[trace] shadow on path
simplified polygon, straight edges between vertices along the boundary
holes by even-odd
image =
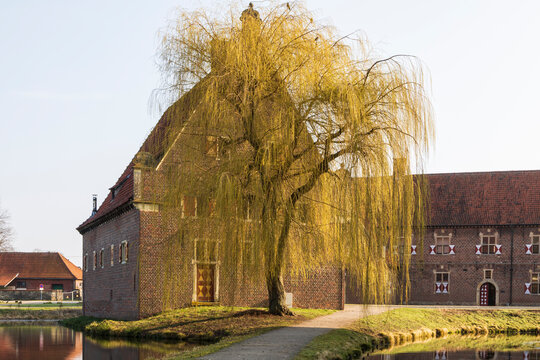
[[[280,328],[238,343],[214,353],[201,358],[202,359],[238,360],[243,359],[257,359],[268,360],[291,359],[316,337],[335,329],[344,327],[358,319],[367,316],[381,313],[395,308],[395,306],[359,305],[346,305],[345,310],[310,320],[304,322],[290,327]]]

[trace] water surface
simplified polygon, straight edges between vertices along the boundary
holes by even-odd
[[[445,338],[440,338],[396,347],[378,352],[365,358],[369,360],[410,360],[414,359],[423,360],[431,359],[436,360],[468,360],[489,359],[508,360],[512,359],[529,360],[540,360],[540,336],[450,336]]]
[[[117,359],[128,360],[133,359],[142,360],[150,358],[159,359],[170,353],[185,350],[190,346],[182,343],[144,342],[137,343],[121,340],[94,339],[86,336],[81,332],[56,325],[35,326],[31,325],[11,325],[9,326],[0,326],[0,360],[75,360],[82,359],[86,360]]]

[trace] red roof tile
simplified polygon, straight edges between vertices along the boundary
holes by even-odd
[[[0,273],[0,287],[4,287],[6,286],[13,280],[18,276],[18,273],[3,273],[5,274]]]
[[[513,171],[491,172],[434,174],[427,175],[430,191],[430,226],[454,226],[495,225],[540,224],[540,170],[532,171]]]
[[[82,280],[82,270],[76,266],[59,253],[55,252],[35,252],[31,253],[19,252],[0,252],[0,286],[3,280],[18,274],[17,278],[32,278],[55,279],[78,279]]]

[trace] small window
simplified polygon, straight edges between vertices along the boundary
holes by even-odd
[[[103,247],[100,251],[99,256],[99,265],[102,269],[104,266],[104,250]]]
[[[83,258],[83,269],[85,272],[88,271],[88,254],[85,254]]]
[[[536,272],[533,272],[531,275],[531,284],[530,288],[531,290],[531,294],[540,294],[540,273]]]
[[[439,272],[437,273],[436,274],[436,282],[448,282],[449,278],[449,273],[447,272]]]
[[[224,147],[224,138],[215,136],[206,136],[205,141],[205,146],[204,151],[207,156],[215,158],[216,160],[220,160],[225,154]]]
[[[111,267],[114,266],[114,245],[111,245],[110,248],[110,265]]]
[[[484,254],[495,254],[496,252],[496,236],[494,235],[483,235],[481,239],[481,253]]]
[[[484,279],[492,279],[493,277],[493,270],[491,269],[484,269]]]
[[[447,272],[436,272],[435,275],[435,293],[445,293],[443,294],[449,293],[449,273]]]
[[[26,289],[26,281],[17,281],[16,284],[16,289]]]
[[[212,157],[217,157],[219,149],[218,150],[219,145],[218,138],[215,136],[206,136],[205,147],[205,154]]]
[[[449,254],[450,252],[450,236],[436,236],[435,239],[435,253],[438,254]]]
[[[127,263],[128,259],[128,243],[127,241],[123,241],[121,244],[120,249],[120,261],[122,264]]]
[[[93,251],[93,270],[95,270],[97,266],[97,256],[96,251]]]
[[[532,235],[531,238],[531,245],[532,243],[531,250],[532,254],[540,254],[540,235]]]
[[[184,195],[182,198],[181,204],[182,214],[181,213],[182,218],[191,217],[196,217],[197,215],[197,200],[195,196]]]

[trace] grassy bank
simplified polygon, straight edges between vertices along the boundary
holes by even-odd
[[[0,305],[0,320],[40,320],[63,319],[71,318],[81,316],[82,312],[82,303],[69,303],[65,304],[61,302],[31,303],[23,303],[21,304],[13,302],[2,302]]]
[[[41,320],[60,319],[64,319],[76,317],[80,316],[82,313],[81,307],[77,308],[63,308],[33,309],[23,308],[19,309],[15,308],[10,309],[0,308],[0,322],[3,320]]]
[[[147,339],[174,340],[192,343],[205,344],[205,346],[193,350],[193,356],[199,356],[216,350],[251,336],[257,335],[269,330],[279,327],[286,326],[319,316],[334,312],[330,310],[294,309],[296,316],[275,316],[262,309],[210,306],[206,307],[193,307],[170,311],[145,319],[134,321],[121,321],[79,317],[62,321],[63,325],[83,331],[88,334],[101,337],[114,337],[134,339]]]
[[[449,334],[472,334],[476,335],[487,334],[540,334],[540,311],[512,310],[457,310],[413,309],[402,308],[378,315],[361,319],[346,329],[335,330],[317,338],[311,343],[298,355],[296,359],[347,359],[356,357],[376,349],[421,340],[443,336]]]

